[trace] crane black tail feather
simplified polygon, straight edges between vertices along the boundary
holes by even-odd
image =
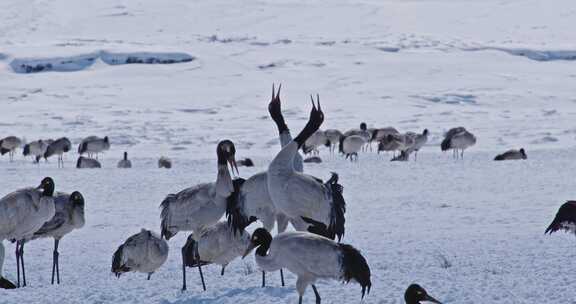
[[[160,205],[161,211],[161,237],[167,240],[168,240],[178,233],[170,231],[169,227],[170,217],[170,204],[174,202],[176,200],[177,196],[174,194],[169,194],[165,198]]]
[[[362,299],[367,294],[369,294],[372,286],[371,279],[371,273],[370,268],[366,260],[359,250],[350,245],[346,244],[339,244],[339,248],[342,254],[342,260],[341,262],[343,270],[343,278],[344,282],[348,283],[352,280],[354,280],[360,284],[362,288]]]

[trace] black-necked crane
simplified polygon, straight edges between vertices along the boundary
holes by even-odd
[[[355,160],[358,161],[358,154],[367,143],[365,137],[358,135],[351,135],[349,136],[344,136],[340,137],[339,148],[339,152],[344,154],[346,159],[350,158],[350,162]]]
[[[117,167],[118,168],[130,168],[132,167],[132,163],[131,162],[128,158],[128,153],[126,152],[124,152],[123,159],[118,162]]]
[[[15,136],[9,136],[0,140],[0,155],[3,155],[7,153],[9,154],[10,161],[13,161],[15,150],[21,146],[23,141],[19,138]]]
[[[37,231],[33,234],[32,239],[45,238],[50,237],[54,239],[53,263],[52,268],[51,284],[54,284],[55,274],[57,280],[57,284],[60,284],[59,263],[59,254],[58,249],[60,240],[66,235],[74,230],[82,228],[85,223],[85,217],[84,210],[85,202],[84,198],[80,192],[76,191],[69,194],[58,191],[54,197],[55,213],[52,219],[48,221]]]
[[[420,134],[414,134],[414,143],[410,149],[412,153],[413,150],[415,156],[415,160],[417,160],[417,155],[420,149],[427,143],[428,139],[429,132],[428,129],[424,129],[422,133]]]
[[[58,167],[64,167],[63,154],[69,152],[71,149],[71,143],[69,139],[65,137],[63,137],[56,140],[49,144],[44,155],[44,158],[48,158],[54,155],[58,155]]]
[[[365,140],[366,144],[364,147],[368,147],[369,145],[370,139],[372,138],[372,134],[367,127],[367,125],[364,121],[360,123],[360,128],[358,129],[351,129],[343,133],[343,136],[346,137],[354,135],[362,136]]]
[[[310,136],[306,141],[303,146],[302,149],[305,154],[310,154],[311,152],[314,156],[319,154],[319,147],[324,146],[330,147],[330,144],[326,135],[324,131],[320,130],[318,130]]]
[[[221,275],[224,275],[225,267],[235,259],[242,256],[250,244],[250,234],[243,229],[236,231],[229,226],[228,222],[220,222],[205,230],[199,240],[195,240],[190,234],[185,245],[182,249],[183,259],[184,263],[182,267],[183,277],[183,290],[187,290],[186,279],[186,267],[195,267],[213,264],[222,266]],[[201,268],[199,267],[199,272],[201,279],[203,290],[206,291],[206,285]]]
[[[152,274],[158,270],[164,263],[167,260],[169,248],[167,242],[154,232],[142,228],[139,233],[135,234],[130,237],[121,245],[118,248],[113,255],[112,262],[111,272],[115,274],[118,279],[123,273],[130,272],[138,272],[148,274],[147,279],[150,280]]]
[[[371,137],[369,141],[370,148],[372,143],[372,142],[376,142],[379,146],[380,142],[381,142],[387,138],[388,134],[399,134],[398,130],[396,128],[392,127],[384,127],[382,128],[373,128],[371,131]],[[388,150],[382,150],[385,151],[390,151]],[[379,150],[376,151],[380,152]]]
[[[552,222],[548,227],[545,232],[551,234],[557,231],[562,230],[576,235],[576,201],[568,201],[562,205],[557,212],[556,216]]]
[[[329,146],[330,153],[333,154],[337,146],[339,145],[340,139],[343,135],[342,132],[336,129],[328,129],[324,131],[328,141],[327,143]]]
[[[0,199],[0,252],[4,252],[3,240],[7,240],[16,241],[17,282],[17,286],[20,287],[20,271],[22,271],[22,286],[26,286],[26,281],[23,254],[24,256],[24,246],[25,240],[30,239],[45,223],[53,218],[55,214],[55,207],[53,195],[55,186],[52,178],[46,177],[41,182],[39,186],[35,188],[26,188],[14,191]],[[3,264],[3,260],[0,260],[0,264]]]
[[[275,220],[278,224],[277,229],[279,233],[284,232],[288,224],[288,218],[279,212],[273,203],[268,190],[268,172],[264,171],[256,174],[245,180],[241,187],[238,197],[238,208],[232,208],[227,211],[227,216],[229,223],[235,222],[235,226],[242,227],[251,217],[255,217],[262,223],[264,228],[270,231],[274,228]],[[268,106],[268,111],[278,130],[281,147],[285,146],[292,141],[292,137],[282,113],[280,94],[281,86],[279,86],[277,93],[272,85],[272,96]],[[297,172],[303,172],[303,161],[300,154],[296,153],[291,163],[293,168]],[[285,286],[282,269],[280,270],[281,278],[281,285]],[[265,273],[262,273],[262,286],[265,287]]]
[[[49,144],[43,140],[38,140],[25,144],[23,150],[23,155],[26,156],[30,156],[34,157],[34,160],[37,164],[44,155]]]
[[[443,304],[428,294],[426,290],[419,285],[417,284],[411,284],[406,290],[404,296],[404,297],[406,304],[419,304],[422,302],[432,302],[432,303]]]
[[[203,183],[187,188],[175,194],[169,194],[163,201],[160,206],[161,210],[161,236],[167,240],[171,238],[180,231],[192,231],[192,236],[198,242],[205,230],[217,223],[227,210],[237,210],[238,198],[238,192],[244,180],[240,179],[233,180],[228,169],[228,164],[234,170],[238,171],[235,159],[235,147],[232,141],[228,140],[223,140],[218,143],[216,150],[217,158],[217,176],[215,182],[207,183]],[[233,229],[239,230],[244,228],[241,218],[237,221],[231,221],[231,225]]]
[[[289,143],[277,154],[268,167],[268,187],[271,199],[278,211],[288,217],[296,230],[303,231],[307,230],[312,223],[323,223],[327,229],[321,234],[333,239],[337,236],[339,240],[345,234],[345,203],[342,193],[343,188],[338,182],[338,176],[334,172],[332,178],[325,183],[315,177],[298,172],[294,169],[293,162],[294,158],[308,137],[318,130],[324,119],[324,115],[321,109],[318,96],[317,106],[313,104],[307,124],[294,140]]]
[[[497,155],[494,159],[495,161],[512,160],[523,160],[527,159],[527,155],[524,149],[525,148],[522,148],[518,150],[512,149],[507,151],[501,154]]]
[[[311,285],[316,297],[316,304],[321,303],[321,299],[315,283],[318,279],[332,279],[346,282],[355,281],[362,286],[362,298],[371,290],[371,272],[365,257],[353,246],[336,242],[322,236],[307,232],[286,232],[279,234],[273,238],[268,231],[259,227],[252,235],[250,240],[251,244],[243,256],[247,256],[253,249],[257,247],[255,255],[256,262],[260,268],[266,271],[274,271],[284,267],[297,276],[296,288],[299,294],[299,303],[301,304],[307,286]]]
[[[445,137],[441,144],[441,150],[446,151],[452,148],[454,152],[453,157],[458,158],[460,149],[460,158],[463,158],[464,150],[469,147],[474,145],[476,142],[476,138],[473,134],[468,131],[463,127],[457,127],[449,130],[445,135]]]
[[[78,149],[78,153],[81,155],[85,153],[91,158],[95,153],[98,160],[98,154],[106,151],[110,149],[110,142],[108,136],[101,138],[97,136],[90,136],[83,139],[79,145]]]

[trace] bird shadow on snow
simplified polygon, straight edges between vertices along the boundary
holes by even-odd
[[[290,295],[291,296],[295,294],[295,288],[285,288],[264,287],[266,288],[258,287],[252,287],[250,288],[242,289],[238,288],[230,289],[225,292],[214,297],[207,298],[202,295],[193,295],[184,299],[179,299],[172,301],[165,300],[160,303],[165,304],[186,304],[213,303],[222,303],[227,299],[234,297],[245,295],[254,296],[263,294],[267,296],[276,298],[280,299]]]

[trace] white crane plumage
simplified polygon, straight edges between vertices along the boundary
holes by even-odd
[[[54,197],[55,213],[52,219],[48,221],[37,231],[33,234],[32,239],[34,239],[50,237],[54,239],[54,246],[51,284],[54,284],[54,278],[56,274],[57,284],[60,284],[59,265],[59,255],[58,248],[60,240],[66,235],[74,230],[82,228],[85,223],[85,217],[84,210],[85,202],[84,198],[80,192],[76,191],[69,194],[58,191]]]
[[[54,182],[52,178],[46,176],[37,188],[26,188],[14,191],[0,199],[0,251],[4,252],[3,240],[7,240],[16,241],[17,282],[17,286],[20,287],[20,269],[22,266],[22,272],[23,286],[26,286],[25,270],[23,257],[25,240],[29,239],[42,227],[44,223],[52,219],[55,215],[54,192]],[[2,258],[0,265],[4,262]]]
[[[0,155],[3,155],[7,153],[9,154],[10,161],[13,161],[15,150],[21,146],[23,141],[19,138],[15,136],[9,136],[0,140]]]
[[[33,156],[36,163],[39,163],[39,161],[44,155],[48,147],[49,143],[42,140],[37,140],[24,145],[23,151],[23,155],[26,156]]]
[[[339,148],[339,152],[344,154],[346,159],[350,158],[350,161],[358,160],[358,154],[367,143],[367,139],[363,136],[357,135],[350,135],[348,136],[344,136],[340,137]]]
[[[401,152],[399,156],[393,158],[392,161],[409,161],[409,155],[414,152],[415,154],[415,161],[417,158],[417,153],[427,141],[428,134],[428,130],[426,129],[420,134],[412,132],[406,132],[405,134],[389,135],[389,141],[395,142],[398,148],[397,149]]]
[[[330,147],[329,146],[330,144],[326,135],[324,131],[320,130],[318,130],[314,133],[307,139],[302,148],[303,152],[306,154],[312,153],[314,155],[318,155],[319,153],[319,147],[324,146]]]
[[[167,260],[169,248],[167,242],[154,232],[141,228],[141,232],[131,236],[121,245],[118,248],[113,255],[111,271],[119,278],[122,273],[131,272],[139,272],[148,274],[147,280],[150,280],[152,273],[156,272],[164,263]]]
[[[313,104],[309,120],[305,127],[295,139],[285,146],[281,150],[271,162],[268,169],[268,187],[271,199],[278,211],[287,216],[295,228],[300,231],[307,230],[311,224],[321,223],[325,225],[325,231],[315,231],[333,239],[338,236],[339,240],[344,235],[345,211],[345,202],[342,196],[342,186],[338,184],[338,176],[334,172],[331,179],[324,184],[316,178],[294,170],[293,159],[308,137],[318,130],[324,119],[318,98],[318,108]]]
[[[362,137],[364,138],[366,143],[363,147],[364,148],[370,147],[369,146],[369,144],[372,137],[372,134],[367,127],[367,125],[364,121],[360,123],[360,128],[358,129],[351,129],[343,133],[343,137],[348,137],[353,135],[357,135]]]
[[[296,288],[299,294],[299,303],[301,304],[303,296],[308,285],[312,285],[316,298],[316,303],[321,304],[321,299],[315,284],[318,279],[333,279],[345,282],[355,281],[362,286],[362,299],[366,292],[370,293],[371,285],[371,273],[367,261],[357,249],[350,245],[338,243],[325,237],[307,232],[286,232],[273,237],[264,228],[258,228],[251,237],[251,246],[245,251],[244,258],[256,247],[256,262],[260,268],[266,271],[274,271],[280,268],[285,268],[297,275]]]
[[[192,237],[198,242],[205,230],[217,223],[227,210],[237,209],[238,193],[243,181],[242,179],[233,180],[228,169],[228,163],[232,169],[238,171],[235,159],[235,147],[232,141],[228,140],[223,140],[218,143],[216,151],[217,153],[217,177],[216,182],[208,183],[203,183],[183,190],[176,194],[169,194],[163,201],[160,206],[161,210],[161,236],[167,240],[171,238],[180,231],[192,231]],[[238,230],[245,229],[241,221],[231,222],[232,228]]]
[[[428,139],[429,132],[428,129],[424,129],[422,133],[420,134],[415,134],[414,139],[414,145],[410,148],[412,149],[410,150],[415,152],[415,160],[417,160],[417,155],[420,149],[427,143]]]
[[[213,264],[222,266],[221,275],[224,275],[224,271],[226,266],[235,259],[242,256],[250,244],[250,234],[244,230],[236,231],[229,226],[228,222],[219,222],[205,231],[197,242],[190,234],[185,245],[182,249],[183,261],[183,265],[182,269],[183,275],[183,290],[186,290],[186,267],[195,267]],[[204,291],[206,291],[206,287],[201,268],[199,269],[201,280]]]
[[[63,137],[56,140],[49,144],[44,155],[44,158],[48,158],[54,155],[58,155],[58,167],[62,167],[63,169],[64,163],[63,158],[63,154],[69,152],[71,149],[72,145],[69,139],[65,137]]]
[[[476,138],[473,134],[468,131],[463,127],[457,127],[449,130],[445,135],[445,137],[441,144],[441,150],[444,151],[451,149],[454,151],[453,157],[458,158],[458,150],[460,150],[460,157],[463,158],[464,150],[469,147],[474,145],[476,142]]]
[[[235,226],[239,227],[246,226],[246,223],[252,218],[258,219],[268,231],[273,231],[275,220],[278,224],[278,232],[280,233],[286,230],[288,222],[288,218],[279,212],[273,203],[268,190],[268,173],[265,171],[256,174],[245,180],[240,189],[238,199],[237,208],[227,210],[227,216],[229,223],[236,222]],[[283,147],[292,141],[292,137],[287,125],[282,114],[280,94],[281,85],[276,93],[273,84],[271,101],[268,106],[269,113],[278,130],[281,147]],[[303,172],[303,161],[301,156],[298,152],[294,157],[293,163],[293,167],[296,172]],[[285,286],[282,270],[281,271],[281,285]],[[262,286],[265,287],[265,275],[263,272],[262,279]]]
[[[108,136],[101,138],[97,136],[90,136],[83,139],[79,145],[78,149],[78,153],[81,155],[85,153],[91,158],[95,153],[98,160],[98,154],[110,149],[110,144]]]
[[[328,129],[324,131],[324,132],[328,140],[329,149],[331,154],[333,154],[340,141],[340,138],[344,135],[339,130],[335,129]]]

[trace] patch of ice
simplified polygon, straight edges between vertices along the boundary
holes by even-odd
[[[531,144],[542,144],[558,142],[559,141],[558,138],[551,136],[544,136],[544,137],[531,141]]]
[[[90,67],[99,58],[99,53],[90,53],[81,55],[66,57],[44,58],[16,58],[9,64],[15,73],[34,73],[51,71],[68,72],[84,70]]]
[[[524,48],[515,48],[493,47],[479,47],[477,48],[469,48],[463,50],[470,51],[482,51],[491,50],[504,52],[511,55],[525,57],[532,60],[539,61],[557,61],[561,60],[568,61],[576,61],[576,50],[539,50]]]
[[[190,62],[196,59],[196,58],[188,54],[179,52],[127,52],[125,53],[102,51],[101,56],[102,61],[110,65],[133,64],[169,64]]]
[[[425,100],[436,103],[453,104],[476,104],[476,96],[471,94],[448,93],[449,94],[444,94],[439,96],[421,95],[413,95],[409,97]]]

